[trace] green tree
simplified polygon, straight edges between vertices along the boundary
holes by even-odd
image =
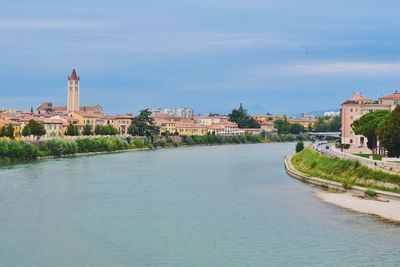
[[[86,124],[83,129],[82,134],[85,136],[89,136],[93,135],[93,133],[92,126],[88,124]]]
[[[118,130],[114,127],[111,125],[108,125],[104,127],[107,127],[108,135],[116,135],[118,134]]]
[[[378,127],[377,134],[379,138],[381,146],[387,149],[389,157],[400,157],[400,106],[398,105],[382,124]]]
[[[0,132],[0,137],[9,137],[10,139],[14,139],[14,128],[12,124],[11,123],[6,126],[1,127]]]
[[[6,127],[4,125],[2,128],[1,126],[0,133],[0,137],[5,137],[7,133]]]
[[[107,125],[101,126],[103,125],[97,125],[95,128],[95,134],[98,135],[114,135],[118,134],[118,130],[111,125]]]
[[[103,127],[101,125],[97,125],[96,124],[95,129],[94,131],[96,135],[103,135]]]
[[[160,131],[160,127],[156,126],[153,117],[151,116],[151,112],[149,109],[145,109],[140,111],[139,115],[135,117],[132,119],[132,123],[128,128],[128,133],[132,135],[142,136],[146,136],[148,137],[152,136],[159,135]]]
[[[274,125],[275,129],[277,129],[278,134],[290,134],[288,133],[295,134],[299,134],[305,131],[305,127],[297,123],[290,123],[286,118],[282,119],[279,119],[274,121]]]
[[[139,135],[139,131],[137,126],[136,128],[136,125],[132,124],[128,127],[127,131],[129,135],[130,133],[130,135],[135,136]]]
[[[14,139],[14,136],[15,130],[12,124],[10,122],[6,128],[6,137],[9,137],[10,139]]]
[[[386,110],[379,110],[367,113],[358,119],[353,122],[353,129],[355,134],[364,136],[368,139],[367,143],[367,147],[373,151],[377,148],[377,131],[379,127],[383,124],[390,115],[390,111]]]
[[[296,147],[295,149],[297,153],[302,151],[303,149],[304,151],[304,145],[303,141],[299,141],[298,143],[297,141]]]
[[[305,127],[303,125],[296,123],[292,124],[289,124],[289,133],[294,134],[299,134],[303,132],[305,132]]]
[[[22,135],[26,137],[26,136],[30,136],[32,135],[30,127],[29,127],[26,125],[22,130]]]
[[[333,117],[318,117],[316,122],[314,123],[314,127],[313,127],[315,132],[336,132],[340,131],[341,125],[341,118],[340,116],[337,116]]]
[[[29,136],[34,135],[32,136],[38,137],[42,136],[46,134],[46,131],[43,124],[36,121],[32,119],[32,120],[29,121],[27,125],[23,128],[22,133],[23,136]]]
[[[71,122],[67,127],[67,128],[64,134],[66,136],[79,136],[79,130],[77,126],[74,126]]]
[[[237,123],[239,128],[260,128],[260,124],[255,120],[249,116],[247,111],[243,106],[241,103],[238,109],[234,108],[230,114],[228,115],[229,117],[229,121]]]
[[[283,118],[285,119],[278,119],[273,122],[274,124],[274,128],[277,130],[278,134],[285,134],[289,133],[290,124],[287,120],[287,118]]]

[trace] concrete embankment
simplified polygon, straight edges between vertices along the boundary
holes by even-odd
[[[299,171],[294,167],[291,160],[291,156],[285,158],[285,167],[288,174],[293,177],[304,182],[335,190],[338,192],[329,192],[319,191],[315,193],[317,197],[324,201],[344,208],[363,213],[373,214],[391,222],[400,223],[400,194],[378,190],[373,190],[378,193],[378,199],[367,198],[363,198],[366,188],[358,186],[353,186],[351,190],[346,190],[341,183],[337,182],[310,176]]]

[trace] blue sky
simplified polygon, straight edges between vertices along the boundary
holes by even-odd
[[[377,97],[400,88],[400,5],[399,1],[341,0],[276,1],[258,0],[162,0],[154,1],[118,0],[110,1],[92,0],[68,1],[46,0],[26,1],[2,0],[0,22],[0,75],[1,85],[0,108],[13,107],[26,110],[48,100],[60,105],[66,104],[66,79],[72,67],[76,67],[81,78],[81,103],[85,105],[101,104],[108,113],[137,112],[140,108],[176,106],[192,107],[198,112],[227,112],[241,102],[253,113],[291,113],[339,108],[341,103],[357,90],[370,97]]]

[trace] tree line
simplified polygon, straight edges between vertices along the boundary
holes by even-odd
[[[378,110],[370,112],[364,115],[357,120],[353,122],[353,130],[355,134],[360,135],[367,137],[367,147],[376,153],[378,146],[378,140],[381,147],[385,148],[389,157],[400,157],[400,106],[397,106],[392,112],[385,110]]]

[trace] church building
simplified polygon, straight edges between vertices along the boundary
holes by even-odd
[[[68,76],[68,87],[67,108],[67,112],[78,112],[80,109],[80,80],[79,76],[77,76],[75,67],[73,68],[70,76]]]

